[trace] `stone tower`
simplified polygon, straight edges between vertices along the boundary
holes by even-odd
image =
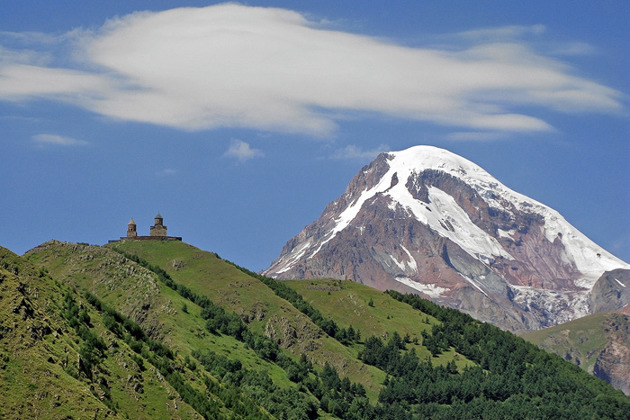
[[[129,238],[133,237],[137,237],[137,226],[133,218],[132,217],[128,225],[127,233],[127,237]]]
[[[163,223],[163,217],[158,213],[155,217],[154,221],[154,225],[150,227],[150,236],[165,237],[167,236],[167,228]]]

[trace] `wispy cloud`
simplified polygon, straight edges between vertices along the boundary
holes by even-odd
[[[546,26],[539,24],[535,25],[510,25],[501,27],[485,28],[461,32],[454,34],[457,36],[477,41],[481,40],[495,42],[500,39],[512,39],[525,36],[536,35],[540,35],[546,32]]]
[[[469,132],[454,132],[446,135],[446,140],[461,141],[490,141],[503,140],[511,137],[509,133],[500,132],[492,131],[471,131]]]
[[[381,153],[386,152],[390,150],[389,146],[384,144],[380,144],[377,148],[369,150],[365,150],[358,146],[354,145],[349,145],[343,148],[336,150],[331,156],[332,159],[349,160],[369,160],[374,158]]]
[[[557,46],[551,50],[552,55],[565,56],[581,56],[592,55],[597,52],[596,48],[588,43],[578,42],[571,43]]]
[[[88,142],[70,137],[53,134],[39,134],[32,136],[32,140],[37,144],[41,146],[47,145],[52,146],[59,146],[63,147],[80,146],[87,145]]]
[[[228,149],[224,155],[225,157],[234,158],[242,162],[255,158],[263,157],[264,153],[258,149],[254,149],[246,142],[237,139],[233,139]]]
[[[488,28],[456,34],[444,46],[428,48],[411,48],[373,37],[334,30],[291,10],[222,4],[208,7],[137,13],[110,20],[95,33],[74,32],[66,37],[68,46],[41,53],[57,59],[45,65],[31,57],[32,52],[25,47],[0,49],[0,100],[19,101],[43,98],[67,102],[116,119],[138,121],[190,130],[200,130],[221,127],[241,127],[325,136],[333,132],[345,113],[375,113],[477,131],[530,132],[551,130],[550,122],[523,110],[532,107],[557,112],[615,112],[621,109],[619,92],[578,75],[565,63],[545,53],[539,41],[530,44],[524,38],[536,37],[547,29],[542,25]],[[22,42],[38,38],[29,34]],[[56,56],[61,51],[66,51],[67,57]]]

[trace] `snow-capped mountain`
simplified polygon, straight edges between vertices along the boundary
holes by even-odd
[[[629,265],[595,244],[570,224],[556,211],[503,185],[479,166],[449,151],[429,146],[417,146],[406,150],[381,154],[355,176],[341,197],[327,206],[319,219],[307,227],[285,245],[280,256],[263,274],[281,279],[327,277],[353,280],[378,288],[420,293],[433,300],[468,312],[477,318],[511,330],[536,329],[568,321],[592,313],[595,286],[604,273],[622,268],[615,285],[619,290],[619,302],[611,305],[623,307],[626,286],[630,291]]]

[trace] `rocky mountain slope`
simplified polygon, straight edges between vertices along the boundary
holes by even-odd
[[[343,195],[327,206],[320,217],[286,244],[279,257],[263,274],[279,279],[332,278],[353,280],[382,290],[389,289],[417,293],[432,300],[464,311],[479,319],[513,331],[538,329],[569,321],[603,309],[621,308],[628,297],[616,298],[612,308],[603,294],[627,296],[629,265],[595,244],[551,208],[509,189],[477,165],[448,151],[428,146],[417,146],[400,152],[382,153],[354,177]]]

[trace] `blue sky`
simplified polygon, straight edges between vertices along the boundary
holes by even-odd
[[[623,1],[588,2],[426,1],[251,1],[243,4],[193,1],[24,1],[0,3],[0,244],[20,254],[49,239],[100,244],[124,235],[131,216],[146,235],[157,211],[163,215],[170,234],[256,271],[267,267],[279,254],[284,243],[319,216],[327,204],[341,195],[351,178],[380,152],[427,144],[446,148],[482,166],[507,186],[554,208],[578,229],[618,257],[630,262],[630,151],[629,76],[630,3]]]

